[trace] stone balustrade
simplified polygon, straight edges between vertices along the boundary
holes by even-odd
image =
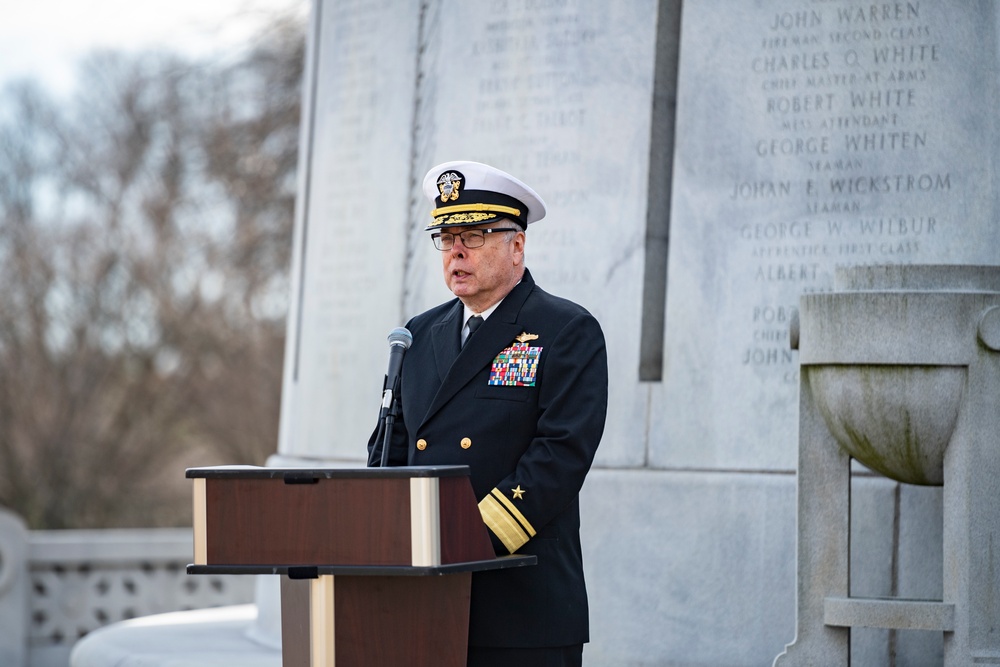
[[[151,614],[250,603],[254,597],[254,578],[226,576],[188,576],[185,569],[192,557],[192,535],[190,529],[151,529],[28,531],[18,517],[0,509],[0,641],[0,663],[6,667],[67,667],[72,646],[82,637],[106,625]]]

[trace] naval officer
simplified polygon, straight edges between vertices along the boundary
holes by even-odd
[[[497,554],[535,554],[536,566],[473,574],[468,663],[469,667],[561,667],[582,664],[583,644],[589,640],[588,605],[580,540],[580,492],[602,436],[607,411],[608,373],[604,335],[597,320],[582,306],[548,293],[538,286],[524,264],[527,229],[545,216],[545,204],[534,190],[507,173],[482,163],[463,161],[442,164],[428,171],[422,186],[433,207],[426,230],[441,258],[445,283],[456,298],[414,317],[406,326],[414,337],[401,366],[398,408],[389,449],[389,465],[468,465],[480,510]],[[374,434],[369,444],[370,461],[381,460],[381,442]]]

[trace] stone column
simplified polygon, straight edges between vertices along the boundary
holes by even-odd
[[[28,552],[28,532],[22,520],[10,512],[0,508],[0,630],[0,663],[6,667],[23,667],[27,665],[27,642],[30,618],[28,601],[29,585],[27,556]]]

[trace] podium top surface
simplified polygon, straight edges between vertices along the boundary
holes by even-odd
[[[247,465],[226,465],[206,467],[190,468],[186,469],[186,478],[222,479],[226,478],[255,479],[311,480],[326,479],[351,479],[368,478],[381,479],[404,478],[434,478],[468,476],[470,472],[469,466],[459,465],[437,466],[404,466],[381,468],[315,468],[267,467]]]

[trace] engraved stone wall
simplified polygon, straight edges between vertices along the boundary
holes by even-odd
[[[801,293],[831,289],[834,268],[841,265],[913,263],[1000,264],[1000,234],[993,162],[997,142],[993,109],[997,95],[994,7],[986,3],[918,2],[863,3],[835,0],[734,4],[717,0],[685,2],[682,29],[685,35],[717,35],[717,39],[682,39],[676,162],[670,252],[667,350],[669,371],[661,400],[664,409],[652,430],[671,434],[652,444],[654,465],[794,470],[796,445],[797,355],[789,348],[788,327]]]
[[[406,3],[406,9],[391,0],[343,0],[315,3],[313,29],[319,31],[310,50],[305,89],[306,120],[300,161],[308,175],[299,190],[293,273],[293,293],[289,319],[279,452],[307,457],[365,459],[365,447],[376,418],[388,348],[385,337],[393,327],[402,325],[401,284],[396,271],[405,262],[406,214],[408,200],[419,3]]]
[[[453,0],[437,3],[425,21],[426,47],[422,60],[416,165],[425,170],[445,160],[467,159],[485,162],[510,172],[536,189],[546,202],[550,214],[527,232],[526,264],[541,288],[575,301],[592,311],[601,323],[607,339],[611,375],[608,431],[617,437],[605,438],[597,458],[602,465],[642,465],[648,392],[638,381],[646,211],[656,37],[657,2],[638,0],[627,3],[598,3],[575,0],[495,0],[477,4]],[[413,238],[404,310],[413,315],[450,297],[442,280],[440,258],[424,234]],[[416,195],[410,217],[414,226],[429,218],[429,203]]]

